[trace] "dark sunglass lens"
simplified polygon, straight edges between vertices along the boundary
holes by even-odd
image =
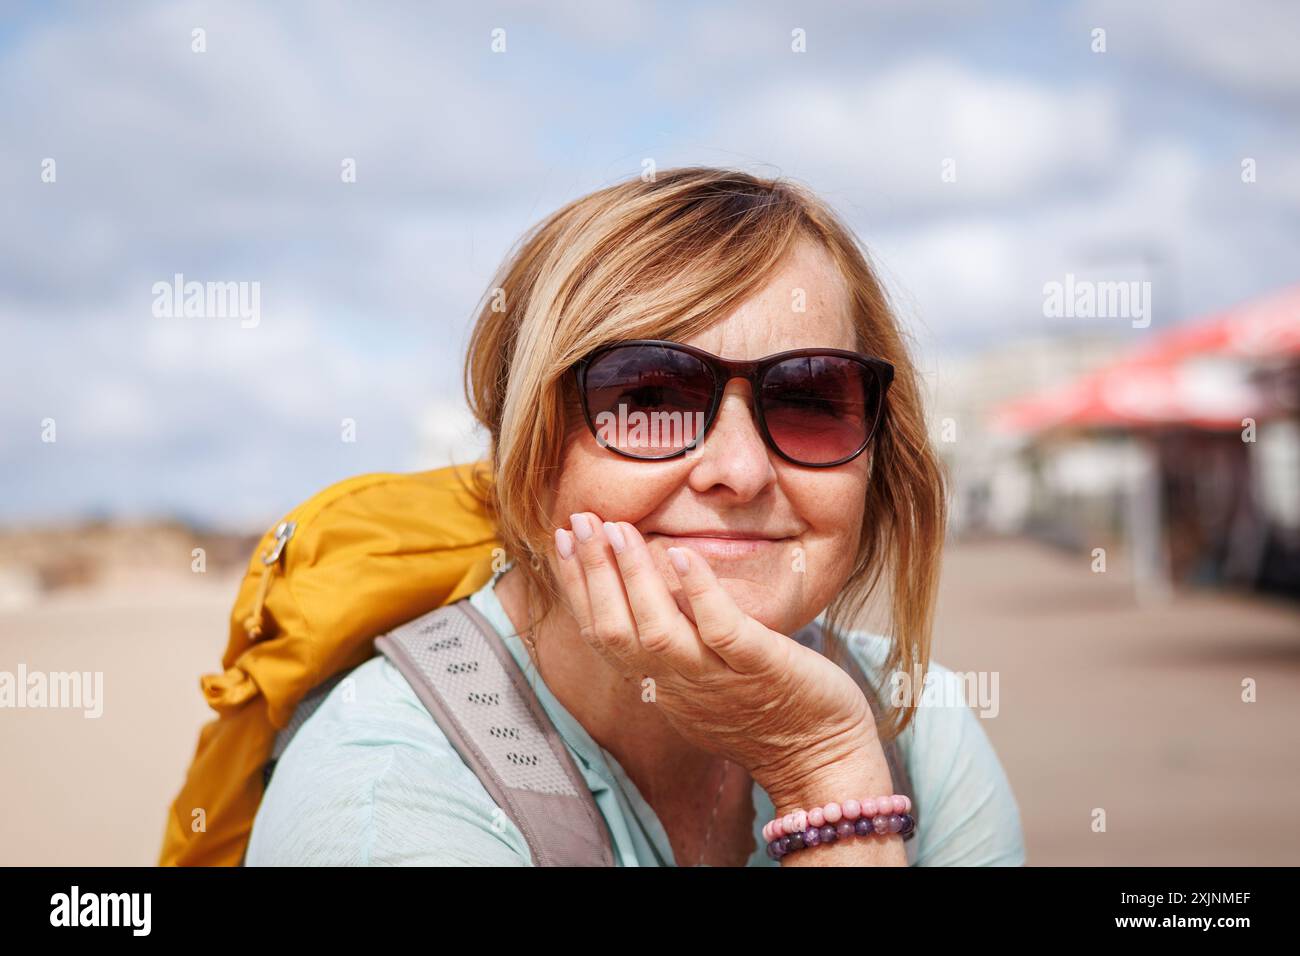
[[[626,454],[642,458],[664,458],[680,452],[703,432],[704,420],[715,391],[711,372],[700,360],[687,353],[660,346],[640,345],[614,348],[597,356],[586,370],[585,403],[597,441]]]
[[[765,423],[772,440],[784,454],[801,463],[815,465],[837,462],[859,451],[870,437],[879,412],[881,389],[873,371],[862,363],[836,356],[809,356],[781,362],[769,370],[763,381],[762,404]]]

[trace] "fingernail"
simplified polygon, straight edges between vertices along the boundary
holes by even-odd
[[[686,554],[682,549],[674,547],[669,547],[667,552],[674,566],[679,573],[686,573],[689,569],[689,560]]]
[[[572,528],[579,541],[586,542],[592,537],[593,531],[589,521],[584,514],[572,514],[570,517]]]
[[[602,525],[606,536],[613,549],[616,553],[621,553],[624,549],[626,545],[625,540],[621,531],[615,523],[607,521]]]
[[[571,558],[574,552],[573,544],[568,531],[559,527],[555,533],[555,540],[557,551],[562,559],[567,559]]]

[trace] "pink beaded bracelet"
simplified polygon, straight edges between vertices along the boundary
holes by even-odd
[[[765,823],[762,832],[769,856],[778,859],[790,852],[853,835],[865,836],[898,833],[907,839],[914,830],[915,822],[910,813],[912,802],[906,795],[895,794],[876,798],[846,801],[842,804],[834,802],[807,810],[799,809]]]

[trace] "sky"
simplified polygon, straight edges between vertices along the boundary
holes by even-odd
[[[1300,271],[1300,5],[1283,2],[1031,2],[563,3],[0,3],[0,525],[26,525],[101,517],[178,517],[215,526],[260,530],[310,493],[353,473],[418,469],[473,458],[485,445],[465,410],[460,370],[475,308],[516,240],[562,203],[655,166],[716,165],[799,179],[831,203],[868,246],[924,365],[1044,332],[1067,335],[1081,323],[1043,317],[1043,285],[1069,274],[1152,281],[1152,325],[1116,333],[1141,336],[1296,282]],[[258,283],[259,319],[157,315],[155,284],[179,275],[198,281]]]

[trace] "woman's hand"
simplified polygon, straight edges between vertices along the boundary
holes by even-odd
[[[645,677],[653,679],[654,701],[677,731],[701,749],[720,754],[743,766],[780,806],[781,795],[804,793],[811,778],[836,779],[838,768],[882,756],[870,707],[853,678],[822,655],[770,629],[743,612],[721,586],[706,560],[688,548],[668,549],[684,597],[680,607],[640,533],[628,522],[604,523],[590,512],[571,516],[574,532],[556,530],[559,581],[584,639],[624,676],[641,684]]]

